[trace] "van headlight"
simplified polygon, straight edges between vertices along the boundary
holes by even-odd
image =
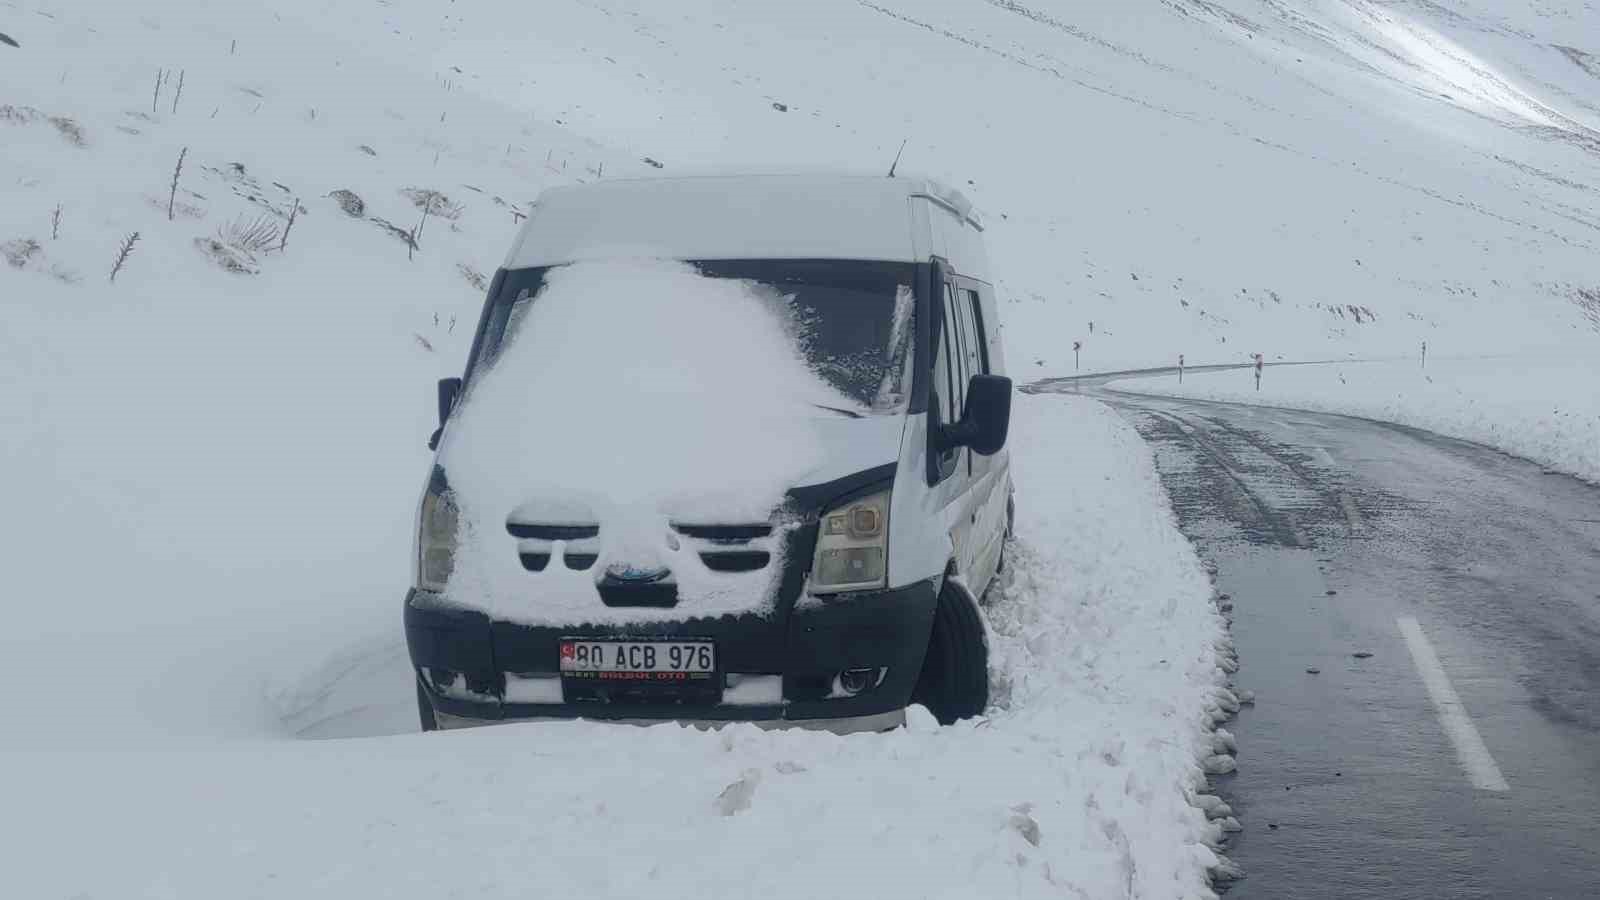
[[[423,497],[419,524],[417,588],[433,592],[443,592],[453,570],[458,538],[459,512],[448,491],[436,492],[431,488]]]
[[[809,589],[814,594],[880,589],[886,587],[887,522],[891,493],[886,490],[839,505],[821,517]]]

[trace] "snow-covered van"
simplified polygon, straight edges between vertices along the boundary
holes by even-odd
[[[413,586],[405,597],[404,622],[424,730],[538,718],[793,724],[845,732],[892,728],[918,703],[946,723],[981,713],[988,702],[987,649],[978,603],[1002,570],[1013,506],[1006,437],[1011,397],[982,225],[964,196],[923,178],[797,175],[615,180],[548,190],[538,198],[490,286],[463,376],[440,381],[434,461],[419,508]]]

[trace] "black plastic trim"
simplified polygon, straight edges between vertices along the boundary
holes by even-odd
[[[671,526],[675,531],[687,537],[709,540],[717,542],[746,542],[753,539],[767,537],[772,534],[773,527],[769,524],[730,525],[686,524],[675,523]]]
[[[891,462],[868,469],[828,482],[791,488],[788,493],[792,504],[810,520],[814,521],[827,511],[842,503],[892,487],[899,463]]]
[[[710,569],[717,572],[743,572],[758,571],[770,564],[771,555],[768,551],[745,550],[723,551],[705,551],[700,554],[702,562]]]
[[[753,614],[603,626],[534,627],[491,621],[480,612],[437,608],[433,602],[413,602],[416,591],[407,594],[405,622],[408,646],[414,667],[461,672],[468,689],[485,696],[480,699],[446,698],[426,684],[433,705],[441,713],[489,721],[536,717],[616,719],[797,720],[868,716],[904,708],[910,701],[928,643],[936,604],[936,579],[927,579],[900,588],[842,596],[796,607],[785,601],[777,618]],[[759,706],[605,703],[518,704],[501,702],[505,672],[544,671],[557,660],[559,641],[573,635],[716,640],[721,671],[783,676],[785,703]],[[844,669],[881,667],[890,670],[882,684],[853,698],[826,698],[831,676]]]
[[[508,270],[502,267],[496,271],[487,290],[485,299],[475,331],[463,376],[464,383],[470,385],[476,362],[479,358],[490,318],[499,296],[508,278]]]
[[[547,524],[508,522],[506,528],[511,535],[519,538],[568,541],[594,538],[599,535],[599,525],[560,524]]]
[[[602,581],[597,587],[602,603],[609,607],[671,608],[679,601],[676,583],[631,585]]]

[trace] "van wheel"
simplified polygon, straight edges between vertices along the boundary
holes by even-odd
[[[930,641],[913,700],[927,707],[941,724],[946,725],[981,714],[988,703],[988,679],[987,650],[983,625],[976,606],[965,590],[947,577],[938,598]]]
[[[427,692],[421,681],[420,676],[416,680],[416,694],[420,725],[422,732],[432,732],[438,729],[435,713]]]

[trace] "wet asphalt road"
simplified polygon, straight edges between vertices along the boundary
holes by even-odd
[[[1600,489],[1491,450],[1412,429],[1328,415],[1110,393],[1084,386],[1131,421],[1151,444],[1183,529],[1218,569],[1218,590],[1228,593],[1241,667],[1234,682],[1258,698],[1226,726],[1238,738],[1238,772],[1213,780],[1244,826],[1225,850],[1246,875],[1228,889],[1229,898],[1600,898]],[[1046,390],[1079,390],[1070,383],[1041,386]]]

